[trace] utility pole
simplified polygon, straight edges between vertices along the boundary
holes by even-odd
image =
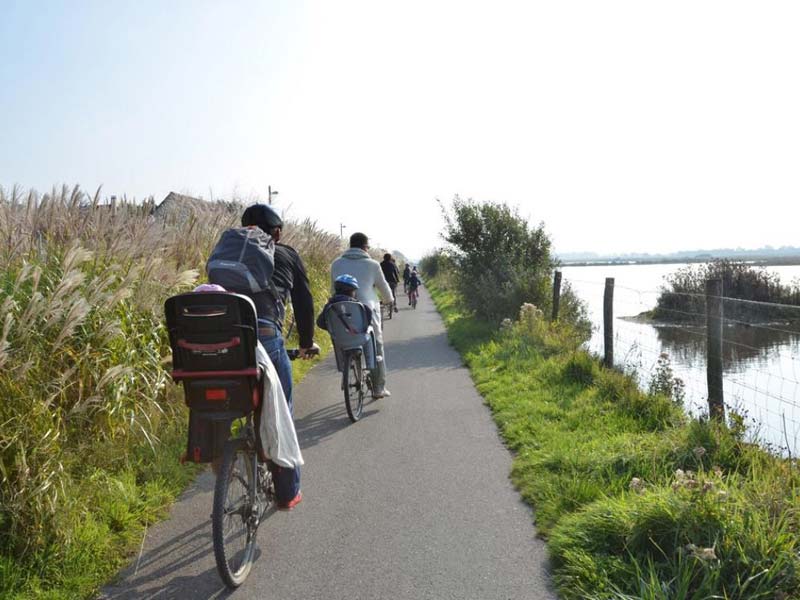
[[[343,237],[343,229],[347,227],[343,224],[340,224],[340,239],[344,238]]]
[[[271,206],[272,202],[272,198],[274,195],[278,195],[279,193],[277,190],[273,191],[270,184],[270,186],[268,186],[268,202]]]

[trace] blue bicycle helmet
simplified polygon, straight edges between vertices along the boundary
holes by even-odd
[[[336,277],[334,284],[335,289],[345,288],[346,289],[359,289],[358,281],[355,277],[349,274],[344,274]]]

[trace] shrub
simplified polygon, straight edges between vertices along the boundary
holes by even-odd
[[[674,376],[669,355],[665,353],[660,353],[658,360],[650,380],[648,390],[651,395],[655,395],[660,394],[672,399],[677,405],[682,405],[685,397],[685,385],[682,379]]]
[[[507,206],[499,203],[477,203],[456,198],[452,202],[451,213],[445,211],[446,227],[445,239],[454,247],[453,260],[458,277],[457,282],[464,301],[477,315],[494,321],[513,316],[524,302],[531,302],[539,306],[545,306],[550,273],[553,265],[550,256],[550,241],[542,226],[531,229],[523,218]]]
[[[722,279],[724,298],[800,306],[800,286],[788,286],[781,284],[780,275],[768,271],[764,268],[737,261],[720,259],[704,264],[687,266],[667,276],[652,316],[660,320],[672,322],[703,323],[705,318],[705,282],[709,279]],[[776,319],[800,320],[800,311],[781,307],[757,305],[728,301],[724,303],[725,318],[749,322],[761,322]]]
[[[444,264],[452,273],[455,285],[467,307],[479,317],[497,323],[503,319],[513,317],[523,304],[530,302],[549,314],[552,300],[552,273],[555,263],[550,254],[551,243],[543,224],[532,226],[514,210],[501,203],[480,203],[455,197],[449,210],[443,208],[446,225],[444,237],[451,246],[446,263],[438,257],[432,264],[440,273]],[[562,320],[578,325],[583,335],[587,335],[590,327],[583,304],[567,284],[562,291]]]
[[[452,272],[453,268],[453,259],[443,250],[437,250],[422,258],[419,264],[420,270],[428,277],[436,277],[446,272]]]

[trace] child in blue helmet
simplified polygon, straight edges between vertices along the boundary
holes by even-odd
[[[343,274],[336,278],[334,284],[334,295],[329,299],[318,317],[316,322],[318,327],[327,331],[327,326],[325,317],[326,309],[332,304],[339,302],[357,302],[356,297],[356,293],[358,289],[358,281],[354,276],[347,274]],[[367,313],[367,320],[371,323],[372,313],[371,308],[367,305],[363,305]]]

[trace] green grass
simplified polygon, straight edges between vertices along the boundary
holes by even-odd
[[[690,420],[668,397],[641,392],[629,376],[604,369],[581,349],[566,325],[548,323],[534,313],[523,314],[520,320],[498,330],[466,313],[451,289],[434,280],[427,285],[446,323],[451,343],[462,355],[514,458],[511,477],[524,499],[534,507],[538,532],[548,540],[555,583],[563,599],[626,598],[670,599],[743,598],[783,599],[800,597],[798,474],[792,464],[741,440],[740,431],[713,423]]]
[[[0,598],[30,598],[67,599],[89,597],[95,593],[99,584],[113,576],[126,562],[132,551],[139,546],[147,526],[165,515],[170,504],[199,471],[197,466],[181,466],[176,459],[185,447],[185,427],[180,419],[176,419],[161,431],[160,441],[156,450],[142,445],[136,446],[125,458],[125,464],[112,468],[97,466],[97,461],[89,459],[84,473],[69,484],[59,511],[45,527],[61,533],[57,538],[45,539],[32,551],[17,557],[4,553],[0,559]],[[120,448],[106,447],[109,453],[119,456]],[[177,394],[172,394],[174,402],[181,402]],[[104,449],[96,448],[93,452],[102,453]]]

